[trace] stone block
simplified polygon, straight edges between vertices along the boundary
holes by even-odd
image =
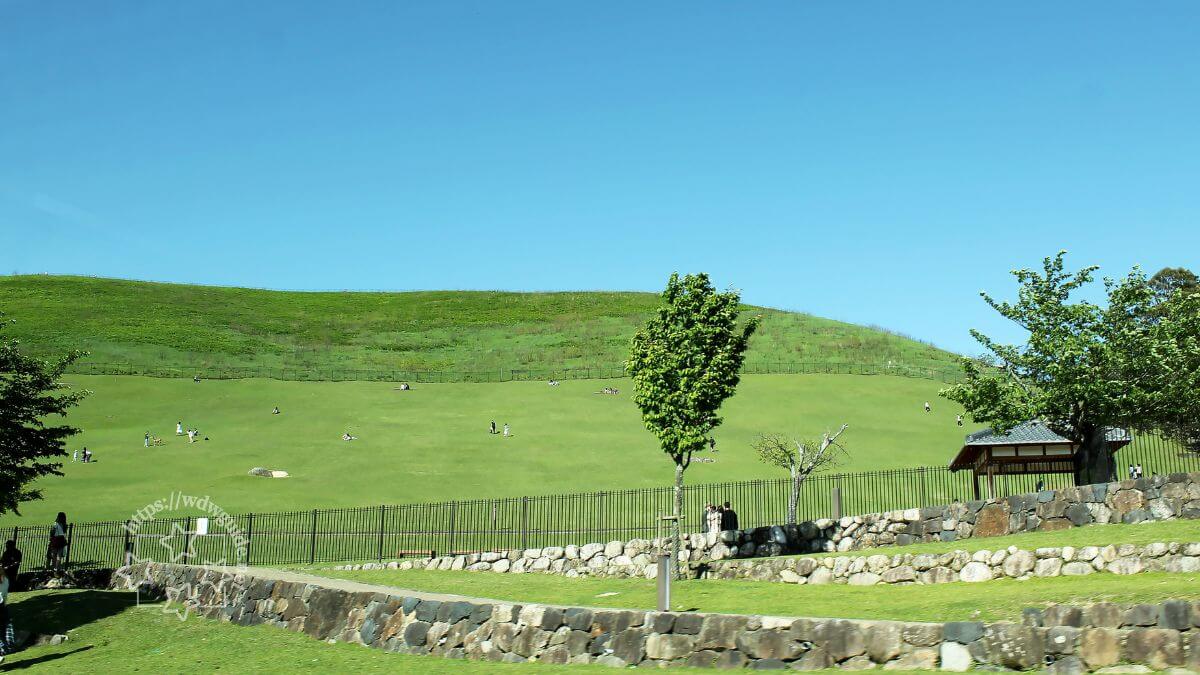
[[[801,654],[803,650],[799,643],[792,641],[784,631],[763,629],[743,632],[736,636],[737,650],[752,658],[765,659],[790,660],[795,658]]]
[[[1036,561],[1034,554],[1024,550],[1018,550],[1017,552],[1007,556],[1002,565],[1003,573],[1009,577],[1021,577],[1031,572],[1034,568]]]
[[[699,632],[696,645],[697,649],[733,649],[737,648],[736,635],[746,628],[748,621],[747,617],[724,615],[710,615],[703,618],[702,626]],[[683,615],[677,618],[677,632],[679,621]]]
[[[990,581],[993,577],[993,570],[984,562],[973,561],[964,565],[959,573],[959,577],[961,581],[974,583],[977,582]]]
[[[825,649],[829,656],[836,662],[865,653],[866,646],[864,633],[860,625],[854,622],[835,620],[819,622],[814,629],[814,642]]]
[[[935,646],[943,640],[943,626],[938,624],[918,623],[907,623],[902,626],[901,632],[903,640],[907,643],[914,646],[922,647]]]
[[[1159,613],[1157,623],[1159,628],[1182,630],[1188,630],[1191,626],[1191,603],[1181,600],[1170,600],[1162,603],[1159,607]]]
[[[973,663],[973,660],[967,647],[961,644],[954,642],[943,642],[940,647],[940,669],[953,672],[964,672],[970,670]]]
[[[1081,629],[1067,626],[1058,626],[1047,629],[1045,636],[1046,653],[1059,655],[1074,654],[1078,644]]]
[[[896,657],[901,652],[903,645],[900,625],[893,623],[882,623],[869,626],[866,632],[866,652],[871,661],[882,664],[887,662]]]
[[[1144,664],[1159,670],[1183,664],[1183,650],[1179,632],[1174,630],[1151,628],[1137,628],[1129,631],[1122,652],[1123,659],[1130,662]]]
[[[609,647],[612,651],[612,655],[630,664],[639,663],[645,656],[645,646],[646,638],[639,629],[630,628],[615,634],[609,642]]]
[[[943,640],[962,644],[966,644],[979,639],[984,635],[985,627],[983,623],[979,622],[949,622],[943,625],[942,636]]]
[[[988,626],[985,630],[983,639],[990,662],[1009,668],[1021,670],[1042,666],[1045,648],[1042,630],[1014,624],[999,623]]]
[[[695,644],[695,637],[686,635],[659,634],[655,633],[646,638],[645,647],[646,656],[651,659],[668,660],[683,658],[691,653]]]

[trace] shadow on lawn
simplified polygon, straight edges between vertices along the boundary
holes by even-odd
[[[128,592],[84,590],[80,591],[66,590],[14,594],[11,598],[10,610],[14,626],[18,632],[27,632],[32,635],[46,635],[63,634],[89,623],[119,614],[136,604],[136,595]]]

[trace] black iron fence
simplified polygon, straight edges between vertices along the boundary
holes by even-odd
[[[623,364],[561,367],[509,368],[470,371],[349,368],[322,366],[181,366],[154,364],[99,362],[83,360],[71,365],[71,373],[103,375],[130,375],[171,378],[237,379],[260,378],[294,381],[374,381],[428,383],[482,383],[495,382],[624,378],[626,374]],[[748,361],[743,367],[742,374],[827,374],[890,375],[926,379],[949,383],[962,381],[961,370],[942,366],[905,364],[897,362],[867,363],[828,361]]]
[[[384,559],[489,550],[505,550],[657,537],[660,516],[671,512],[673,489],[659,488],[413,504],[219,516],[153,519],[138,523],[116,521],[76,523],[69,528],[66,564],[72,568],[120,566],[127,551],[143,560],[269,565]],[[801,521],[855,514],[897,510],[975,499],[971,472],[952,473],[945,467],[920,467],[895,470],[814,475],[802,484],[798,516]],[[736,509],[742,529],[784,523],[790,486],[788,478],[687,485],[684,490],[684,529],[703,530],[703,506],[728,501]],[[1200,455],[1154,435],[1144,435],[1118,453],[1119,466],[1141,465],[1145,475],[1200,471]],[[1070,474],[996,476],[996,497],[1071,486]],[[26,568],[42,569],[49,541],[49,527],[12,527],[11,536],[25,552]]]

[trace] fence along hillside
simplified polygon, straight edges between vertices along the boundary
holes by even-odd
[[[234,536],[211,523],[208,534],[197,535],[197,522],[192,516],[142,522],[135,538],[121,521],[75,523],[70,526],[69,567],[78,568],[121,566],[127,545],[141,559],[184,562],[221,561],[268,565],[375,560],[490,550],[510,550],[657,537],[659,516],[671,511],[672,487],[336,509],[232,515],[233,531],[248,540],[244,557],[237,554]],[[798,515],[801,521],[968,501],[974,498],[970,471],[951,473],[945,466],[883,471],[816,475],[804,482]],[[701,531],[704,504],[729,501],[737,511],[742,529],[784,523],[790,483],[785,477],[760,480],[688,485],[684,497],[686,530]],[[1146,475],[1200,471],[1200,456],[1178,444],[1153,435],[1141,436],[1118,453],[1119,465],[1141,464]],[[1041,481],[1045,490],[1071,486],[1072,475],[1050,474],[996,477],[996,497],[1033,492]],[[31,569],[41,566],[49,540],[48,525],[12,528],[11,532]],[[841,506],[834,502],[835,487]]]
[[[626,377],[625,366],[620,364],[556,368],[547,367],[465,371],[441,370],[366,369],[298,366],[294,367],[186,366],[107,362],[94,362],[83,360],[71,365],[71,372],[78,374],[109,375],[128,375],[171,378],[197,376],[208,379],[237,379],[260,378],[288,381],[368,381],[434,383],[481,383],[523,381],[594,379],[618,379]],[[962,381],[962,372],[956,369],[896,362],[874,363],[860,363],[833,361],[758,361],[745,363],[741,372],[748,375],[803,374],[884,375],[925,379],[949,383]]]

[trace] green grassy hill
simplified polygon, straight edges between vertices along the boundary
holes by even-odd
[[[289,292],[155,283],[65,276],[25,275],[0,277],[0,310],[15,321],[4,333],[21,339],[26,352],[50,354],[71,348],[87,349],[92,355],[83,366],[108,362],[195,369],[206,372],[223,367],[256,369],[273,378],[280,368],[481,372],[525,368],[573,368],[620,364],[626,357],[630,337],[659,302],[655,294],[606,292],[523,293],[438,291],[424,292]],[[954,354],[881,330],[765,308],[746,307],[746,314],[762,314],[763,323],[752,343],[749,362],[898,364],[941,370],[955,370]]]
[[[5,526],[46,522],[63,509],[76,521],[128,518],[136,509],[173,492],[207,497],[230,512],[272,511],[515,496],[662,486],[672,483],[672,466],[642,423],[626,389],[616,396],[592,393],[607,385],[623,387],[628,381],[566,381],[554,388],[540,382],[417,385],[412,391],[400,392],[387,382],[294,382],[260,379],[193,382],[187,379],[72,375],[69,384],[94,391],[67,419],[85,431],[70,442],[73,449],[86,446],[95,453],[95,463],[65,463],[65,476],[44,478],[45,500],[22,505],[22,520],[10,514],[0,519]],[[845,422],[851,426],[842,438],[849,450],[845,472],[946,463],[961,445],[964,429],[954,425],[958,407],[935,398],[940,383],[917,378],[817,375],[748,375],[721,411],[726,421],[716,432],[717,462],[693,464],[686,477],[692,483],[782,477],[787,474],[757,461],[749,444],[759,433],[776,432],[812,436]],[[191,444],[174,434],[176,421],[198,428],[212,440]],[[287,470],[292,477],[275,481],[246,475],[255,466]],[[511,424],[514,436],[506,439],[486,432],[489,421]],[[166,446],[143,448],[146,430],[166,440]],[[340,439],[345,430],[360,438],[349,443]],[[931,415],[922,410],[926,399],[935,403]],[[283,414],[270,414],[277,404]]]

